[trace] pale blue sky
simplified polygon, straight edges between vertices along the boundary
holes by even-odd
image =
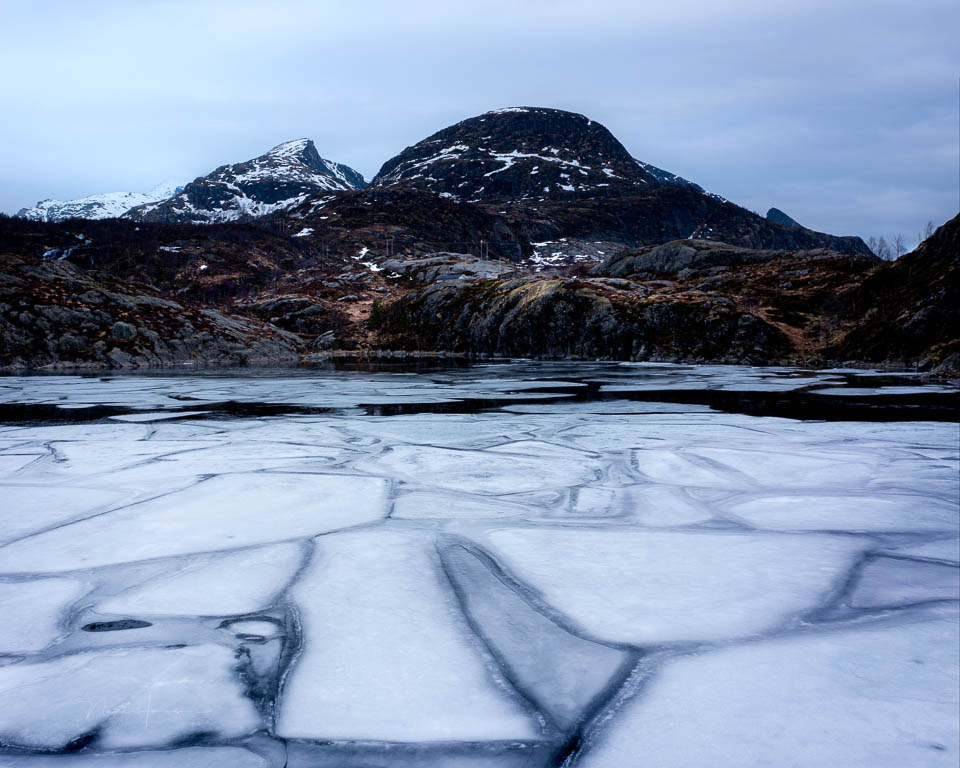
[[[960,170],[960,3],[953,0],[799,2],[672,0],[668,3],[567,0],[348,2],[148,0],[137,2],[0,0],[0,66],[3,72],[0,130],[0,209],[11,213],[44,197],[66,199],[104,191],[144,191],[165,180],[189,180],[224,163],[248,159],[285,140],[308,135],[324,156],[353,166],[370,178],[391,155],[450,123],[500,106],[551,106],[581,112],[606,125],[636,157],[682,175],[753,210],[779,207],[808,227],[838,234],[886,235],[902,230],[911,244],[927,219],[939,224],[957,213]]]

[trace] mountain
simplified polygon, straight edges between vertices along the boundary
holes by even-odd
[[[265,154],[245,162],[222,166],[188,184],[177,194],[167,199],[138,206],[125,215],[136,220],[187,223],[207,223],[231,221],[260,217],[292,208],[316,194],[360,189],[367,185],[363,176],[347,166],[320,157],[312,139],[299,139],[278,145]]]
[[[159,202],[176,194],[183,188],[173,183],[166,183],[158,186],[146,193],[124,192],[104,193],[68,201],[62,201],[50,199],[40,201],[34,207],[21,209],[16,215],[31,220],[57,222],[75,218],[94,219],[116,218],[121,216],[133,207]]]
[[[782,211],[772,206],[768,211],[765,218],[770,221],[778,223],[788,227],[803,228],[801,225],[788,215]]]
[[[770,221],[705,190],[693,182],[634,158],[607,128],[581,114],[541,107],[510,107],[470,118],[437,132],[384,163],[370,187],[421,189],[452,200],[482,205],[512,218],[512,228],[527,235],[530,242],[551,243],[577,241],[576,247],[587,254],[589,244],[599,241],[633,248],[688,238],[716,240],[747,248],[762,249],[826,248],[869,255],[869,250],[859,238],[834,236]]]
[[[513,107],[494,111],[462,121],[438,132],[410,147],[385,163],[370,185],[382,187],[399,186],[426,189],[447,197],[468,201],[511,201],[573,198],[586,195],[627,193],[637,188],[654,187],[660,183],[654,175],[631,156],[619,141],[602,125],[582,115],[555,109],[527,107]]]

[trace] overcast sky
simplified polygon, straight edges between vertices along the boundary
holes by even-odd
[[[42,198],[68,199],[104,191],[145,191],[163,181],[188,181],[224,163],[246,160],[289,138],[311,137],[322,155],[354,167],[370,178],[390,156],[450,123],[502,106],[549,106],[580,112],[606,125],[636,158],[664,167],[761,214],[775,205],[809,228],[839,234],[906,235],[911,245],[928,219],[940,225],[960,208],[960,3],[955,0],[770,1],[672,0],[662,3],[607,0],[530,0],[443,2],[438,0],[108,1],[0,0],[0,94],[0,210],[11,213]]]

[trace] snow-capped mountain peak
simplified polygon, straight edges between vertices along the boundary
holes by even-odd
[[[144,205],[130,211],[128,215],[139,220],[173,221],[195,223],[210,223],[257,217],[292,208],[318,193],[354,190],[366,187],[366,181],[361,174],[349,167],[321,157],[311,139],[302,138],[277,145],[264,154],[245,162],[221,166],[209,174],[190,183],[178,194],[160,202]]]
[[[281,158],[297,157],[314,144],[309,138],[302,138],[282,143],[274,147],[266,153],[266,156]]]

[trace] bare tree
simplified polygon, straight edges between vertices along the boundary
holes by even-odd
[[[882,235],[878,240],[875,255],[882,260],[887,261],[891,260],[891,248]]]
[[[878,255],[877,252],[878,245],[876,237],[870,235],[867,240],[866,243],[869,249],[874,255]]]
[[[892,244],[893,258],[898,260],[907,250],[904,235],[901,233],[897,233]]]

